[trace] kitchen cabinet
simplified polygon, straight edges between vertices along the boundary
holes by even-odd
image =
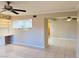
[[[5,37],[1,36],[0,37],[0,46],[6,45],[5,44]]]
[[[10,24],[11,24],[11,20],[4,19],[0,19],[0,28],[9,28]]]

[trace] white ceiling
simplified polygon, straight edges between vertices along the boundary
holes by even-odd
[[[12,1],[11,5],[15,8],[22,9],[24,9],[28,11],[25,13],[21,12],[20,15],[26,15],[37,14],[50,13],[58,12],[69,11],[76,11],[79,3],[79,1]],[[2,9],[5,3],[6,5],[5,1],[4,2],[0,2],[0,10],[2,10],[1,7]],[[7,11],[3,13],[5,14],[16,15],[14,13]]]

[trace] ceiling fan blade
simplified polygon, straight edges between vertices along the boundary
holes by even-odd
[[[26,12],[26,10],[14,9],[13,10],[17,11]]]
[[[16,12],[17,11],[12,10],[10,11],[16,14],[20,14]]]

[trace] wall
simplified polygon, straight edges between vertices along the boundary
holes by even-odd
[[[77,45],[76,47],[77,49],[76,53],[77,51],[77,56],[79,59],[79,7],[78,9],[77,20],[77,37],[76,44],[77,42],[76,46]]]
[[[48,47],[48,22],[47,18],[55,16],[53,17],[61,17],[72,16],[76,16],[76,12],[72,12],[74,11],[70,12],[64,12],[66,13],[62,12],[58,13],[44,14],[40,14],[36,16],[38,17],[36,18],[31,17],[34,15],[17,16],[13,16],[12,19],[13,20],[18,20],[16,19],[20,20],[32,18],[33,20],[33,28],[29,30],[14,30],[14,34],[15,33],[13,37],[13,44],[21,45],[28,46],[36,47],[43,48]]]
[[[32,18],[32,29],[29,29],[29,30],[15,30],[14,32],[15,32],[15,34],[13,38],[13,44],[24,45],[24,46],[39,47],[39,48],[45,48],[45,40],[44,40],[45,38],[44,36],[46,35],[44,34],[44,23],[45,23],[45,21],[43,17],[38,15],[36,18],[33,18],[33,17],[29,17],[28,16],[26,18],[20,19],[20,20],[23,20],[24,19],[25,20],[26,19],[27,20],[27,19],[31,19]],[[19,19],[18,20],[19,20]]]
[[[51,20],[50,21],[50,25],[51,29],[50,27],[51,30],[50,35],[54,36],[52,37],[62,38],[66,38],[66,41],[68,39],[69,41],[69,39],[73,40],[76,39],[76,32],[77,24],[77,20],[73,20],[69,22],[66,21],[66,19],[60,18],[58,18],[58,19],[54,21],[53,19]]]

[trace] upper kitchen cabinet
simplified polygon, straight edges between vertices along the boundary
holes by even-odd
[[[11,20],[5,19],[0,19],[0,28],[8,28],[11,24]]]

